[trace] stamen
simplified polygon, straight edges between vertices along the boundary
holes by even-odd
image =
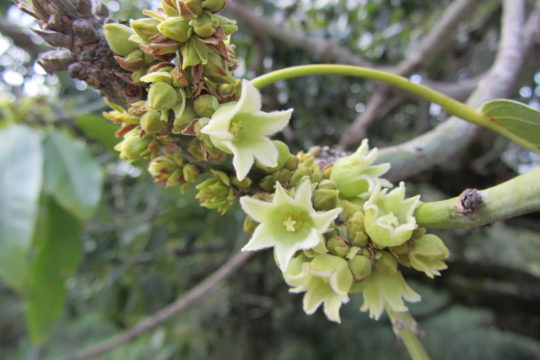
[[[294,220],[293,220],[291,216],[286,217],[288,218],[282,223],[285,225],[287,231],[292,232],[296,231],[296,230],[295,226],[297,222]]]

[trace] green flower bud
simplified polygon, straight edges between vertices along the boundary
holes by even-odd
[[[241,181],[236,177],[235,176],[232,180],[232,184],[240,190],[242,191],[246,191],[250,189],[253,183],[251,179],[247,177],[245,178]]]
[[[158,32],[158,26],[161,22],[157,19],[153,18],[141,18],[143,19],[130,20],[130,25],[133,30],[138,36],[146,41],[149,41],[149,38],[157,34]]]
[[[381,257],[376,261],[375,266],[377,271],[389,274],[395,274],[398,272],[397,267],[397,260],[395,256],[390,253],[385,251],[381,255]]]
[[[202,0],[184,0],[184,2],[193,14],[199,15],[202,13],[203,9]]]
[[[148,95],[149,108],[156,110],[168,110],[172,108],[176,103],[178,99],[177,93],[173,87],[163,82],[159,82],[153,84],[150,88]]]
[[[346,221],[346,226],[349,239],[354,246],[363,247],[368,246],[368,237],[365,231],[364,222],[364,215],[362,211],[357,211]]]
[[[179,14],[178,11],[176,7],[175,2],[174,0],[161,0],[161,7],[167,15],[171,17],[180,15]]]
[[[195,19],[190,21],[190,25],[193,27],[194,31],[199,37],[206,38],[212,36],[215,32],[218,25],[219,27],[219,22],[213,16],[210,12],[205,11]]]
[[[215,96],[209,95],[200,95],[194,100],[193,104],[193,108],[196,114],[202,117],[207,117],[207,118],[211,117],[216,110],[219,106],[219,101]]]
[[[333,237],[327,241],[326,248],[327,246],[328,251],[333,254],[341,257],[345,257],[348,253],[350,249],[348,244],[346,240],[342,237],[336,236],[337,237]]]
[[[105,24],[103,27],[105,37],[112,51],[116,54],[121,56],[125,56],[138,48],[138,44],[129,40],[129,38],[133,33],[130,27],[121,24],[115,23],[110,24]]]
[[[209,11],[214,12],[218,12],[224,8],[225,4],[225,0],[204,0],[202,3],[203,8]]]
[[[208,62],[204,68],[204,75],[209,79],[218,83],[226,83],[225,86],[234,81],[234,79],[227,63],[218,52],[209,52],[208,57]]]
[[[348,219],[354,215],[357,211],[363,212],[363,202],[359,203],[355,201],[353,201],[343,200],[341,206],[342,204],[343,210],[344,209],[341,215],[342,218],[347,220]]]
[[[193,37],[181,48],[182,62],[182,69],[184,70],[191,66],[195,66],[202,63],[202,64],[206,65],[208,61],[209,51],[205,44],[195,37]]]
[[[359,282],[363,281],[368,278],[370,274],[372,269],[372,265],[370,260],[368,257],[361,255],[355,255],[352,259],[348,260],[349,267],[356,281]]]
[[[244,232],[249,233],[253,233],[258,225],[260,224],[258,223],[250,217],[248,216],[246,216],[243,223],[243,228]]]
[[[222,214],[224,214],[236,200],[229,178],[225,173],[219,171],[211,170],[213,177],[196,186],[199,191],[196,197],[201,203],[201,206],[211,209],[217,209]]]
[[[284,166],[286,169],[291,170],[296,170],[298,167],[299,161],[297,157],[293,155],[290,155],[287,160]]]
[[[167,123],[161,120],[161,113],[157,111],[150,110],[143,115],[140,120],[141,128],[146,132],[150,134],[159,134],[164,133],[167,129]]]
[[[323,189],[318,188],[313,194],[313,205],[316,210],[328,210],[336,208],[338,203],[338,196],[339,190]]]
[[[130,162],[140,159],[145,156],[149,146],[152,141],[152,136],[146,135],[141,137],[141,129],[134,129],[125,135],[124,140],[116,145],[114,149],[120,152],[120,158],[126,159]]]
[[[440,275],[439,270],[443,270],[447,268],[447,265],[443,262],[449,255],[449,251],[440,238],[432,234],[427,234],[413,241],[411,250],[408,255],[411,266],[416,270],[424,272],[428,277],[432,278]]]
[[[140,80],[142,76],[144,76],[146,73],[146,69],[142,68],[144,69],[135,70],[137,71],[132,72],[131,77],[132,82],[137,83],[141,83],[142,81]]]
[[[175,134],[181,134],[188,124],[190,124],[197,116],[195,113],[191,104],[187,104],[184,110],[180,116],[176,117],[173,123],[173,128],[172,133]]]
[[[173,172],[177,170],[181,167],[183,163],[183,159],[179,156],[160,156],[153,159],[150,163],[148,168],[149,172],[154,178],[156,182],[166,182]]]
[[[152,72],[145,75],[140,78],[140,81],[148,83],[152,83],[163,82],[168,84],[172,84],[172,77],[170,73],[169,72],[159,71],[155,71],[157,72]]]
[[[186,164],[183,168],[183,176],[184,180],[188,183],[193,183],[197,180],[201,173],[199,167],[193,164]]]
[[[185,184],[185,182],[183,178],[183,173],[181,168],[179,168],[173,171],[173,172],[168,178],[165,184],[165,188],[169,188]]]
[[[173,40],[183,43],[187,41],[191,38],[192,34],[192,28],[189,23],[189,20],[185,19],[181,17],[169,17],[158,25],[157,28],[160,33]]]
[[[219,15],[214,15],[217,20],[218,20],[219,24],[219,25],[224,31],[226,35],[230,35],[238,30],[238,26],[236,24],[237,22],[235,21]]]

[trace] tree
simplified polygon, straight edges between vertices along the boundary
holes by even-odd
[[[335,6],[314,7],[305,13],[307,31],[322,33],[318,38],[282,28],[235,2],[190,0],[174,2],[163,0],[159,13],[149,11],[127,25],[113,22],[103,4],[85,1],[19,2],[19,7],[39,21],[38,35],[52,46],[63,48],[40,54],[38,61],[47,72],[63,71],[97,89],[113,109],[103,115],[122,127],[117,129],[95,116],[75,116],[75,122],[52,120],[31,111],[36,102],[4,103],[3,158],[3,205],[0,228],[4,236],[0,273],[6,284],[27,297],[26,318],[33,344],[44,345],[64,306],[66,278],[78,268],[83,250],[77,236],[87,234],[84,273],[90,278],[81,290],[93,284],[110,289],[110,315],[122,328],[153,308],[152,304],[169,303],[177,290],[202,277],[187,264],[178,264],[170,255],[203,253],[194,263],[202,269],[212,268],[213,253],[231,248],[239,224],[234,215],[238,199],[245,214],[244,230],[252,234],[242,250],[273,248],[276,262],[291,291],[303,293],[303,308],[309,315],[322,306],[327,319],[340,323],[340,309],[354,293],[362,293],[363,309],[377,319],[386,311],[397,337],[403,341],[412,358],[428,357],[419,339],[423,334],[404,301],[415,302],[421,297],[403,280],[439,276],[450,253],[440,238],[455,238],[455,229],[470,229],[539,210],[538,168],[516,177],[508,166],[491,171],[491,164],[500,164],[501,146],[491,147],[495,133],[478,130],[477,123],[525,147],[518,153],[527,156],[539,151],[538,111],[519,102],[497,99],[512,94],[516,86],[538,69],[525,63],[540,27],[540,8],[519,0],[502,3],[501,35],[492,66],[484,74],[485,61],[466,61],[484,50],[501,8],[496,2],[454,1],[439,15],[434,7],[404,1],[397,11],[383,2],[336,5],[349,12],[338,13]],[[529,318],[538,296],[529,286],[539,279],[526,268],[516,270],[501,251],[496,264],[489,264],[481,245],[471,250],[463,241],[456,241],[448,277],[428,284],[441,288],[447,299],[441,310],[456,303],[480,305],[497,311],[497,324],[525,334],[537,334],[538,321],[517,322]],[[265,287],[275,287],[280,278],[263,260],[258,271],[228,288],[233,298],[263,281],[256,302],[263,311],[263,325],[243,327],[256,335],[225,336],[233,342],[219,355],[208,349],[216,340],[191,339],[167,351],[173,354],[233,358],[311,353],[290,341],[277,353],[264,336],[277,330],[269,320],[279,318]],[[249,253],[239,253],[178,300],[102,344],[66,358],[81,359],[102,354],[164,323],[174,314],[203,298],[249,259]],[[107,180],[104,205],[98,209],[103,179],[100,165],[74,134],[97,141],[96,149],[113,147],[134,166],[121,170],[122,183],[134,189],[138,196],[118,197],[118,180]],[[366,105],[356,102],[354,93],[368,88],[354,80],[295,80],[294,85],[276,85],[268,97],[276,108],[289,100],[297,111],[290,127],[291,110],[263,112],[259,90],[282,80],[314,75],[334,75],[360,77],[383,82]],[[246,81],[235,77],[232,71],[239,65],[228,39],[237,29],[236,22],[217,14],[226,6],[258,40],[256,50],[239,42],[238,53],[253,56],[258,74],[273,66],[277,69]],[[415,37],[411,27],[415,14],[431,14],[430,28],[408,54],[398,41]],[[439,198],[475,186],[448,200],[419,202],[419,196],[406,197],[404,182],[396,186],[389,182],[407,179],[418,193],[437,188]],[[119,279],[124,283],[104,285],[98,273],[110,267],[99,262],[99,254],[109,253],[118,273],[107,281]],[[364,137],[369,126],[371,140],[385,146],[412,136],[412,140],[375,151],[364,140],[353,154],[345,152]],[[38,51],[19,29],[7,26],[2,31],[35,55]],[[451,77],[452,67],[469,74],[469,79],[452,84],[422,79]],[[333,41],[327,35],[367,48],[364,59]],[[306,8],[300,3],[267,10],[301,17]],[[388,26],[389,35],[381,40],[365,37],[378,21]],[[171,188],[161,195],[161,187],[150,187],[138,169],[147,167],[154,180]],[[354,65],[317,64],[289,67],[306,61],[306,55]],[[347,129],[343,123],[328,126],[328,119],[350,117],[355,110],[361,114]],[[358,24],[340,35],[332,17]],[[409,92],[439,106],[412,106]],[[497,290],[462,277],[471,272],[483,282],[497,281]],[[430,115],[437,119],[441,109],[455,116],[432,127]],[[461,21],[476,10],[480,20],[460,30]],[[195,313],[200,327],[220,311]],[[179,282],[163,281],[180,268],[189,273]],[[467,40],[456,46],[451,39],[455,31],[466,31]],[[194,209],[194,199],[227,217]],[[247,308],[242,306],[219,318],[232,321]],[[324,129],[302,130],[302,123],[311,118]],[[341,89],[337,95],[315,96],[324,87]],[[488,230],[491,246],[503,247],[494,230]],[[216,333],[231,331],[228,322],[213,326]],[[114,223],[109,221],[119,207],[126,213]],[[336,348],[327,344],[312,350],[335,353]],[[114,243],[116,238],[126,238],[129,251]],[[442,93],[463,98],[472,91],[466,105]],[[344,332],[344,327],[320,332],[328,336]],[[212,227],[192,221],[203,214]],[[524,344],[512,347],[532,354],[535,350]],[[181,216],[172,215],[179,205],[188,210]],[[451,228],[453,233],[431,233],[436,228]],[[121,309],[133,305],[134,320]],[[268,138],[283,130],[283,142]],[[403,57],[397,66],[374,66],[383,62],[393,63]],[[510,293],[500,291],[502,283],[512,286]],[[373,122],[378,116],[389,119],[381,125]],[[127,221],[128,215],[141,213],[134,222]],[[100,226],[114,224],[108,235]],[[392,27],[410,29],[392,34]],[[110,138],[115,129],[121,143]],[[172,250],[164,245],[176,237]],[[82,232],[84,222],[95,226]],[[181,196],[170,189],[179,189],[187,195]],[[456,59],[446,58],[452,48]],[[233,346],[241,343],[241,355]],[[518,250],[518,263],[525,254]],[[223,303],[211,304],[218,311]],[[142,287],[142,296],[132,289]]]

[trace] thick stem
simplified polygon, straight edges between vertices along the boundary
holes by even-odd
[[[290,79],[304,76],[317,75],[339,75],[359,77],[383,82],[408,91],[439,105],[449,113],[456,116],[473,123],[487,127],[492,128],[488,117],[483,114],[479,111],[451,98],[441,93],[420,84],[412,82],[406,78],[392,73],[361,67],[345,65],[323,64],[317,64],[292,67],[279,70],[260,76],[252,81],[253,85],[258,88],[262,88],[280,80]]]
[[[392,323],[394,333],[404,344],[412,360],[429,360],[429,356],[422,343],[419,338],[419,337],[422,332],[421,330],[412,316],[409,312],[398,312],[394,311],[388,306],[386,306],[386,311]]]
[[[473,228],[536,211],[540,211],[540,167],[494,187],[479,191],[472,190],[466,191],[459,196],[451,199],[435,202],[423,203],[417,208],[415,216],[419,225],[429,228]]]

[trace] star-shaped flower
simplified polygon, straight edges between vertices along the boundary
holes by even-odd
[[[390,164],[386,163],[377,165],[373,165],[377,157],[377,148],[373,148],[370,152],[368,144],[368,140],[364,139],[355,153],[350,156],[338,159],[332,168],[331,175],[331,180],[335,182],[338,189],[343,197],[350,198],[364,197],[373,191],[379,185],[383,187],[391,187],[391,183],[379,177],[390,169]]]
[[[340,212],[341,208],[334,209],[324,212],[316,212],[313,207],[312,200],[312,187],[309,180],[305,180],[296,190],[296,194],[294,198],[288,195],[278,181],[276,185],[276,191],[272,202],[266,202],[249,197],[241,197],[240,202],[245,213],[259,223],[248,243],[243,247],[241,251],[260,250],[274,246],[274,252],[279,268],[284,272],[296,251],[311,249],[315,247],[324,240],[323,235]]]
[[[254,163],[255,159],[264,166],[272,168],[278,166],[278,151],[275,144],[268,137],[282,130],[289,122],[293,109],[268,113],[261,111],[261,96],[258,90],[247,80],[242,80],[241,96],[238,102],[233,102],[222,105],[215,111],[207,125],[202,128],[201,132],[208,135],[214,145],[224,152],[233,154],[233,164],[239,180],[243,180],[246,176]]]
[[[285,280],[289,285],[293,287],[290,292],[295,293],[306,292],[303,299],[303,309],[309,315],[313,314],[321,304],[324,304],[324,312],[328,319],[339,323],[341,322],[339,313],[340,305],[349,301],[348,293],[353,283],[353,278],[346,260],[342,258],[328,254],[321,254],[310,261],[306,256],[302,255],[292,259],[284,275]]]
[[[369,310],[369,316],[375,320],[379,319],[383,312],[385,306],[389,306],[393,310],[397,312],[406,312],[408,309],[403,300],[411,302],[418,302],[420,299],[420,295],[410,288],[404,279],[400,272],[391,274],[379,271],[371,272],[371,274],[362,286],[362,291],[364,302],[360,309],[362,311]]]
[[[405,199],[405,187],[402,181],[399,186],[391,190],[379,188],[374,191],[367,202],[364,204],[366,232],[377,245],[385,247],[399,246],[411,238],[413,231],[418,227],[414,216],[414,212],[419,201],[420,195]]]

